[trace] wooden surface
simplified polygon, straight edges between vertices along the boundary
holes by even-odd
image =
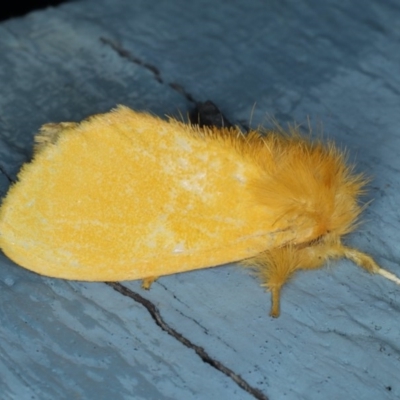
[[[268,124],[268,115],[283,124],[294,121],[309,124],[349,150],[359,169],[374,177],[366,200],[373,200],[364,215],[364,224],[347,242],[369,252],[384,267],[400,275],[399,221],[400,187],[400,51],[400,5],[396,0],[347,2],[314,0],[275,2],[252,1],[212,2],[161,1],[81,0],[0,23],[0,191],[5,195],[11,179],[30,156],[33,136],[43,122],[78,121],[91,114],[105,112],[119,103],[162,115],[185,115],[196,101],[213,100],[235,124]],[[148,293],[141,290],[139,282],[116,284],[71,282],[41,277],[23,269],[0,255],[0,399],[291,399],[400,399],[400,288],[381,277],[369,275],[346,260],[321,270],[298,274],[283,290],[281,318],[269,318],[270,297],[246,268],[234,265],[161,278]]]

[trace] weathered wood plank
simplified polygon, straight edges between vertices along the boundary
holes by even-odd
[[[344,4],[335,0],[275,3],[235,1],[224,4],[203,0],[189,5],[183,1],[166,2],[83,0],[0,23],[0,167],[13,179],[22,163],[30,157],[33,133],[45,122],[75,120],[109,109],[119,103],[161,115],[186,113],[195,100],[213,99],[233,122],[256,125],[266,121],[266,113],[275,116],[280,123],[310,120],[315,130],[322,124],[325,134],[348,148],[357,161],[359,170],[375,176],[367,199],[375,199],[366,212],[363,227],[348,238],[351,243],[371,253],[383,266],[399,274],[400,251],[396,241],[399,227],[399,136],[400,60],[398,53],[400,8],[395,1],[365,3],[359,0]],[[335,399],[393,399],[400,396],[399,299],[397,286],[379,277],[372,277],[345,261],[323,270],[301,274],[284,289],[281,318],[274,320],[268,317],[270,299],[249,271],[230,266],[166,277],[156,282],[150,292],[142,292],[137,281],[125,285],[153,302],[165,323],[190,341],[189,348],[159,327],[143,306],[103,284],[68,282],[40,277],[18,267],[2,255],[0,273],[0,399],[105,398],[163,399],[256,398],[255,387],[271,399]],[[247,392],[239,387],[229,375],[203,361],[195,349],[200,345],[208,355],[251,386]],[[9,180],[1,174],[1,194],[6,192]]]

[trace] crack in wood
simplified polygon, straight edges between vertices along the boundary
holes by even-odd
[[[268,397],[258,389],[253,387],[240,376],[217,360],[213,358],[206,352],[204,348],[193,343],[187,338],[167,324],[162,317],[157,307],[149,300],[143,297],[139,294],[131,290],[125,286],[117,282],[104,282],[109,286],[119,293],[132,299],[145,307],[155,322],[161,329],[173,337],[187,347],[195,351],[195,352],[203,361],[224,374],[231,379],[241,388],[258,400],[268,400]]]
[[[176,82],[165,82],[160,71],[156,66],[146,62],[135,56],[116,42],[104,37],[99,37],[101,43],[110,47],[119,55],[131,62],[143,67],[151,72],[155,80],[162,85],[167,85],[176,92],[185,98],[189,102],[195,105],[195,106],[190,115],[190,120],[192,124],[197,124],[201,127],[203,126],[232,127],[234,126],[220,111],[212,101],[201,102],[197,100],[180,84]],[[250,129],[245,124],[241,124],[247,133]]]
[[[110,47],[118,54],[122,57],[136,64],[145,68],[150,71],[153,75],[155,80],[161,84],[166,84],[175,91],[184,97],[188,101],[195,104],[199,104],[198,103],[191,94],[186,91],[183,86],[175,82],[168,83],[163,80],[160,70],[155,66],[142,60],[134,55],[124,48],[119,44],[109,39],[104,37],[100,37],[100,41],[104,44]]]
[[[10,176],[2,165],[0,165],[0,172],[6,177],[10,184],[14,184],[15,182]]]

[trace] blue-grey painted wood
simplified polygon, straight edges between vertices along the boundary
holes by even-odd
[[[359,169],[374,177],[366,200],[374,200],[364,214],[364,224],[347,241],[371,254],[384,267],[400,275],[400,249],[398,244],[400,189],[398,155],[400,151],[400,82],[399,73],[400,7],[395,0],[345,3],[335,0],[270,2],[237,0],[223,4],[204,0],[193,2],[81,0],[0,23],[0,166],[12,179],[31,153],[32,137],[43,122],[79,120],[88,115],[103,112],[120,103],[159,114],[184,115],[192,105],[190,98],[215,101],[231,121],[246,124],[268,124],[268,116],[273,116],[282,124],[295,121],[309,124],[348,148]],[[269,317],[270,298],[249,271],[233,265],[160,278],[148,293],[141,291],[139,281],[125,284],[156,305],[164,322],[204,351],[271,399],[399,399],[400,352],[400,288],[380,277],[371,276],[345,260],[320,270],[300,273],[283,289],[282,316],[276,320]],[[239,387],[232,378],[202,360],[197,353],[160,328],[143,306],[102,283],[69,282],[37,276],[0,257],[0,399],[12,399],[249,399],[257,397]],[[0,173],[0,192],[4,195],[10,182]]]

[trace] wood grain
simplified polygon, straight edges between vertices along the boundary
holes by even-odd
[[[336,0],[295,2],[236,1],[219,3],[203,0],[193,3],[183,2],[82,0],[43,10],[0,23],[0,190],[3,195],[23,162],[30,159],[33,135],[44,122],[77,121],[120,104],[161,115],[186,115],[197,101],[213,100],[233,124],[271,124],[270,115],[280,123],[299,121],[307,129],[307,117],[314,130],[348,148],[359,169],[374,177],[366,201],[374,199],[366,212],[361,230],[347,239],[349,243],[370,253],[384,267],[399,275],[400,249],[398,245],[399,215],[400,88],[398,44],[400,37],[400,8],[396,0],[342,3]],[[102,283],[71,282],[41,277],[22,269],[1,255],[0,264],[0,396],[1,400],[50,399],[255,399],[259,395],[271,399],[394,399],[400,397],[399,293],[394,284],[379,276],[371,276],[348,262],[335,263],[323,270],[301,274],[284,289],[282,318],[274,320],[268,316],[270,298],[249,271],[234,265],[166,277],[155,283],[149,292],[140,291],[140,282],[122,283],[154,304],[166,324],[218,362],[213,367],[195,350],[161,328],[143,305]],[[224,369],[245,382],[240,386]]]

